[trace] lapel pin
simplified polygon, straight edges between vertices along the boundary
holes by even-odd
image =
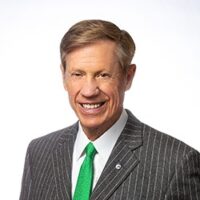
[[[118,170],[121,169],[122,165],[121,167],[121,164],[117,163],[119,164],[116,164],[115,168]]]

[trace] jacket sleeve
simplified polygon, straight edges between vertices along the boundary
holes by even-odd
[[[24,169],[23,174],[21,187],[20,200],[29,200],[33,199],[31,197],[32,181],[31,170],[30,155],[29,150],[30,152],[29,147],[26,154]]]
[[[167,191],[165,196],[165,200],[169,200],[173,199],[178,200],[200,200],[200,154],[196,151],[192,150],[186,155],[184,157],[180,164],[177,165],[180,167],[177,167],[171,180]]]

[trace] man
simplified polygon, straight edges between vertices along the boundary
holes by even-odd
[[[136,67],[131,61],[134,55],[135,49],[134,41],[128,33],[110,22],[99,20],[86,20],[73,25],[62,39],[60,47],[64,88],[68,93],[70,103],[79,120],[74,125],[34,140],[29,145],[26,158],[20,200],[83,200],[87,199],[96,200],[161,200],[177,199],[194,200],[200,199],[200,154],[196,151],[182,142],[152,128],[136,119],[130,111],[123,108],[123,104],[125,92],[130,88]]]

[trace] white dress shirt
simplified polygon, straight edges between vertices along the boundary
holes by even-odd
[[[92,142],[95,147],[97,151],[97,153],[94,158],[94,172],[93,189],[96,184],[102,172],[114,146],[124,127],[126,123],[128,116],[125,110],[123,110],[122,114],[118,120],[114,125],[98,138],[94,141],[92,141]],[[85,157],[84,149],[89,142],[91,142],[87,137],[83,131],[82,127],[81,126],[79,122],[79,128],[74,146],[73,156],[72,169],[72,196],[73,196],[75,189],[77,180],[79,173],[80,167]]]

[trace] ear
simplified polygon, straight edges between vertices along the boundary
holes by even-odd
[[[131,64],[131,66],[130,64],[127,72],[126,75],[126,90],[129,90],[132,84],[132,80],[133,80],[136,70],[136,65],[135,64]]]
[[[62,79],[64,88],[67,92],[66,80],[66,77],[65,70],[62,64],[60,64],[60,68],[62,75]]]

